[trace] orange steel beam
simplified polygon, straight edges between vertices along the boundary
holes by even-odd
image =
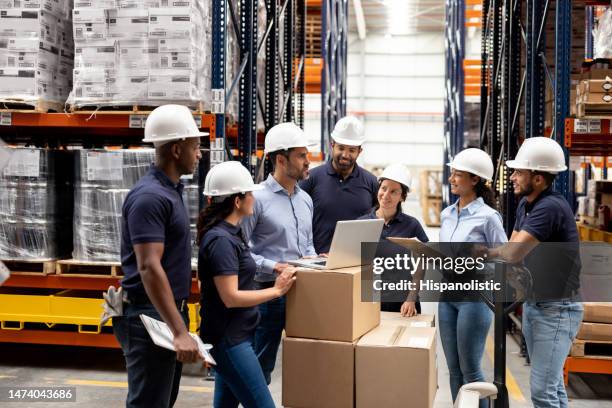
[[[607,359],[572,357],[567,357],[564,367],[564,381],[567,386],[570,372],[590,373],[599,374],[612,374],[612,359]]]
[[[25,330],[0,330],[0,342],[17,343],[46,344],[58,345],[79,346],[110,348],[118,348],[120,347],[114,335],[110,334],[93,334],[73,332],[69,332],[38,330]]]

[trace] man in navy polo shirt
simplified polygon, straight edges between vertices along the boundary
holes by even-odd
[[[193,174],[201,157],[200,148],[200,137],[208,134],[200,132],[188,107],[176,105],[165,105],[155,109],[149,116],[146,125],[144,142],[153,142],[156,149],[156,162],[145,176],[139,180],[126,197],[122,211],[122,234],[121,247],[122,267],[125,276],[121,284],[127,295],[123,316],[113,318],[113,329],[125,356],[128,375],[128,391],[126,407],[172,407],[176,401],[182,370],[182,363],[194,363],[199,357],[198,346],[188,332],[189,325],[187,303],[191,285],[191,237],[188,213],[182,199],[183,186],[179,180],[182,175]],[[165,322],[173,333],[175,352],[158,347],[152,341],[140,319],[141,313]]]
[[[556,174],[567,170],[563,149],[553,140],[542,136],[525,139],[515,158],[505,164],[514,170],[511,177],[515,194],[523,196],[517,208],[516,221],[509,243],[503,246],[489,251],[489,256],[501,258],[511,263],[523,261],[532,274],[533,282],[532,294],[523,306],[523,332],[531,362],[531,374],[530,383],[532,404],[537,408],[567,407],[568,401],[564,386],[563,367],[582,319],[583,310],[578,293],[580,282],[579,238],[573,212],[563,196],[551,189]]]
[[[331,135],[332,139],[332,159],[325,164],[313,169],[309,178],[300,182],[300,187],[311,196],[314,206],[313,226],[314,246],[317,253],[328,253],[337,221],[344,220],[354,220],[366,214],[376,204],[378,185],[377,178],[371,173],[357,165],[356,161],[362,151],[361,146],[365,140],[363,126],[357,118],[348,116],[338,121]]]

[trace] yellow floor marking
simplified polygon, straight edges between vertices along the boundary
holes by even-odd
[[[519,402],[526,402],[525,398],[516,380],[509,369],[510,368],[506,368],[506,387],[511,398]],[[486,347],[486,351],[489,358],[492,363],[494,360],[494,350],[493,341],[491,336],[487,336]]]
[[[68,385],[76,385],[93,386],[102,387],[123,388],[127,388],[128,386],[127,382],[115,381],[84,380],[76,379],[69,379],[64,382]],[[209,387],[193,386],[181,386],[179,390],[203,393],[213,392],[214,389]]]

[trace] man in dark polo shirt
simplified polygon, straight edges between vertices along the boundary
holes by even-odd
[[[376,204],[378,185],[377,178],[371,173],[357,165],[356,161],[362,151],[361,146],[365,140],[363,126],[357,118],[348,116],[338,121],[331,135],[332,139],[332,149],[331,160],[324,164],[311,170],[309,178],[300,182],[300,187],[310,195],[314,204],[313,229],[314,248],[318,254],[328,253],[337,221],[344,220],[354,220],[367,213]]]
[[[125,356],[128,375],[128,391],[126,407],[172,407],[176,401],[182,370],[182,363],[194,363],[199,357],[198,346],[188,332],[189,325],[187,303],[191,285],[191,236],[188,214],[182,199],[183,186],[179,180],[182,175],[193,174],[201,157],[199,138],[208,134],[200,132],[188,108],[178,105],[165,105],[155,109],[149,116],[146,124],[144,142],[152,142],[156,149],[156,162],[127,195],[122,210],[122,234],[121,247],[122,267],[125,276],[121,284],[127,295],[123,316],[113,318],[113,329]],[[141,313],[165,322],[173,333],[175,352],[158,347],[153,343],[140,318]]]
[[[489,251],[489,256],[503,259],[511,263],[523,261],[532,274],[533,288],[531,295],[523,306],[522,328],[531,362],[530,386],[532,402],[535,408],[554,407],[567,407],[568,401],[563,378],[563,366],[582,319],[583,310],[578,293],[580,282],[579,238],[573,212],[563,196],[551,189],[556,174],[567,170],[563,150],[554,140],[543,137],[527,138],[519,150],[515,159],[507,161],[507,166],[515,170],[511,177],[515,194],[522,196],[517,209],[515,227],[508,244]]]

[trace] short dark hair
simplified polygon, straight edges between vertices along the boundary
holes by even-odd
[[[532,170],[532,175],[538,175],[542,176],[545,180],[547,186],[551,186],[556,178],[556,174],[551,173],[542,171]]]
[[[271,162],[273,170],[277,169],[276,168],[276,159],[278,155],[281,155],[288,159],[289,159],[289,156],[290,152],[295,148],[290,148],[286,150],[280,150],[269,153],[268,156]]]

